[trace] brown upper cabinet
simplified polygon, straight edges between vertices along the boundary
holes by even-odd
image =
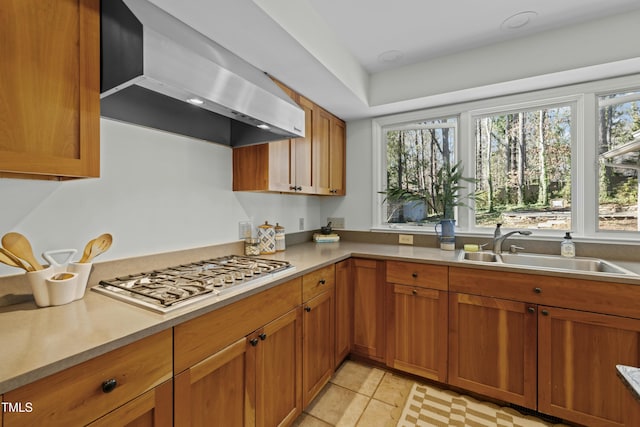
[[[315,117],[313,133],[314,163],[315,167],[314,171],[315,193],[325,195],[345,195],[345,127],[344,122],[321,108],[316,106],[313,111]]]
[[[99,176],[100,78],[100,0],[61,1],[53,0],[5,0],[2,7],[10,18],[0,26],[0,50],[5,54],[0,69],[0,177],[48,179],[61,179]]]
[[[276,81],[289,97],[298,103],[305,112],[305,137],[289,139],[262,144],[233,148],[233,191],[243,191],[275,192],[303,194],[345,195],[345,123],[316,105],[308,99]]]

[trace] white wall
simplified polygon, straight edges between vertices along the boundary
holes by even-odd
[[[87,241],[107,231],[114,236],[114,243],[110,251],[101,256],[100,260],[115,259],[190,248],[238,240],[238,221],[253,219],[255,227],[266,220],[283,225],[288,233],[298,231],[298,218],[305,218],[305,230],[318,229],[322,224],[319,197],[307,196],[232,192],[232,149],[220,145],[110,120],[101,119],[101,178],[60,182],[10,179],[0,179],[0,234],[15,230],[29,237],[37,256],[46,250],[75,248],[81,251]],[[17,274],[20,270],[0,264],[0,275]]]
[[[346,127],[347,153],[346,179],[347,185],[345,197],[328,198],[322,202],[322,218],[333,217],[345,217],[345,228],[352,230],[370,230],[373,223],[372,202],[373,191],[372,172],[373,155],[372,144],[372,119],[364,119],[356,121],[348,122]]]

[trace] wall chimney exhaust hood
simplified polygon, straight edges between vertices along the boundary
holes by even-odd
[[[226,49],[146,0],[110,0],[101,2],[101,54],[102,62],[101,85],[101,116],[168,131],[231,146],[239,146],[304,136],[305,122],[304,111],[288,97],[267,75]]]

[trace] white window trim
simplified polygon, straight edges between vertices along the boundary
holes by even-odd
[[[372,231],[390,231],[435,234],[431,227],[419,227],[384,223],[381,206],[384,196],[378,193],[385,185],[385,175],[383,171],[383,128],[420,121],[454,116],[458,116],[458,131],[454,157],[463,161],[466,175],[475,176],[475,164],[473,157],[473,118],[481,112],[485,114],[560,104],[572,103],[572,120],[575,124],[572,130],[572,197],[572,225],[574,236],[584,241],[600,241],[632,243],[638,243],[638,232],[597,231],[597,214],[598,162],[596,149],[598,110],[597,97],[609,93],[640,89],[640,75],[628,76],[541,90],[525,93],[480,100],[381,117],[372,120],[372,142],[373,158],[372,179],[374,195],[372,199]],[[460,208],[457,213],[459,235],[490,235],[488,229],[472,227],[474,217],[470,209]],[[559,231],[535,230],[533,238],[558,237]]]
[[[435,233],[432,224],[421,226],[398,224],[389,224],[384,221],[382,205],[385,195],[378,193],[386,188],[385,174],[380,172],[387,169],[383,153],[384,138],[385,132],[395,130],[414,129],[423,128],[427,129],[434,128],[455,128],[456,139],[454,149],[454,161],[457,161],[457,154],[459,150],[460,132],[460,123],[459,112],[448,114],[444,113],[434,116],[429,116],[419,111],[417,112],[405,113],[372,120],[373,175],[372,180],[375,193],[372,198],[373,203],[372,208],[374,224],[371,231],[387,231],[391,230],[404,231],[410,231],[416,234],[428,234]],[[454,117],[458,120],[456,124],[446,123],[419,126],[416,122],[436,120]],[[456,209],[456,215],[460,212]],[[442,109],[438,111],[448,111]]]
[[[578,144],[584,125],[581,112],[583,111],[583,94],[539,99],[509,105],[502,107],[498,106],[468,111],[468,128],[469,136],[466,140],[470,144],[462,149],[467,155],[466,163],[469,167],[469,174],[474,177],[476,172],[474,157],[475,149],[474,144],[476,140],[471,138],[475,131],[474,123],[477,118],[497,114],[506,114],[514,112],[538,110],[542,108],[551,108],[563,106],[571,106],[571,181],[572,185],[571,206],[584,206],[585,201],[584,188],[584,182],[578,178],[583,173],[585,156],[584,144]],[[572,209],[571,214],[572,229],[568,231],[574,233],[581,229],[579,225],[584,223],[584,216],[586,209]],[[486,232],[487,227],[476,227],[475,222],[475,215],[468,208],[468,230],[474,233]],[[533,232],[539,236],[550,236],[557,235],[560,230],[546,230],[540,229]]]

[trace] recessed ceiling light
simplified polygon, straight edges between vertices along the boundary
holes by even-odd
[[[200,105],[204,104],[204,101],[202,99],[196,98],[190,98],[186,100],[188,102],[195,105]]]
[[[403,53],[401,51],[397,50],[391,50],[381,53],[378,57],[378,61],[384,63],[393,63],[397,62],[403,57]]]
[[[508,30],[514,30],[519,29],[529,24],[538,14],[534,11],[522,11],[511,16],[507,18],[503,21],[501,25],[501,29]]]
[[[261,124],[257,125],[258,128],[266,130],[270,129],[270,126],[269,126],[265,124]]]

